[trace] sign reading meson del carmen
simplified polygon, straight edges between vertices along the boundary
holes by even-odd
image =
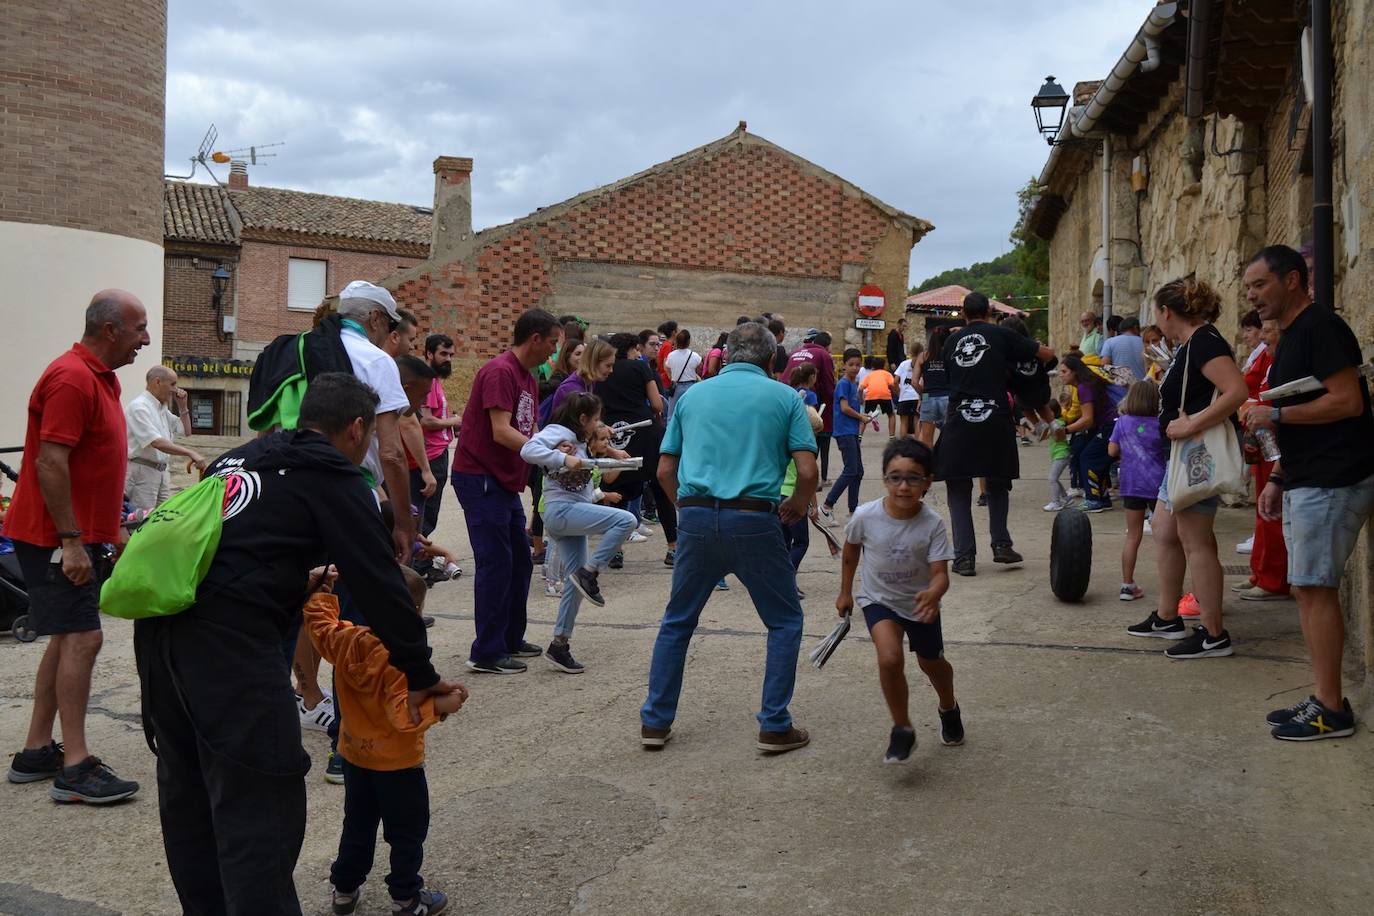
[[[203,357],[191,357],[183,356],[164,359],[164,365],[181,375],[193,377],[208,378],[224,377],[229,378],[250,378],[254,364],[250,361]]]

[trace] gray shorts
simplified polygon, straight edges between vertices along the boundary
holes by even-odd
[[[55,635],[100,630],[99,602],[100,578],[96,573],[85,586],[74,586],[51,560],[56,548],[35,546],[15,540],[15,552],[24,576],[29,599],[29,625],[39,635]],[[94,569],[99,569],[94,549],[87,545]]]
[[[1374,511],[1374,474],[1352,486],[1335,488],[1297,488],[1283,493],[1283,532],[1288,554],[1287,578],[1291,586],[1337,588],[1361,531]]]

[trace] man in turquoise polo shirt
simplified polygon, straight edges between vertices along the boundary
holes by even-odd
[[[693,386],[678,401],[661,445],[658,478],[665,491],[679,506],[679,530],[671,593],[654,647],[647,698],[641,711],[643,746],[660,749],[669,739],[682,686],[686,652],[702,610],[721,576],[732,573],[744,584],[768,633],[758,748],[776,754],[808,744],[808,732],[793,725],[788,708],[792,695],[803,621],[793,570],[777,519],[789,524],[803,517],[817,487],[816,443],[803,402],[796,392],[768,375],[776,354],[776,339],[761,323],[738,324],[727,340],[728,364],[717,376]],[[797,486],[791,497],[779,504],[781,488],[789,460],[797,464]]]

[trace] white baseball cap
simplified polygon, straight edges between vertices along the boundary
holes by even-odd
[[[382,307],[393,321],[400,321],[401,317],[398,312],[396,303],[390,292],[384,288],[366,281],[356,280],[349,283],[339,294],[339,300],[354,299],[364,299],[373,302]]]

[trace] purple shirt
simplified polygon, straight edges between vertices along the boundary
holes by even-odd
[[[1159,433],[1159,419],[1154,416],[1144,417],[1121,415],[1118,419],[1110,440],[1118,445],[1121,453],[1120,474],[1120,492],[1122,496],[1150,499],[1156,498],[1165,470],[1167,452]]]
[[[529,475],[528,467],[518,453],[498,444],[495,440],[488,411],[494,409],[510,412],[512,427],[528,438],[535,432],[539,388],[534,377],[510,350],[488,361],[478,372],[463,413],[462,430],[454,453],[453,470],[459,473],[488,475],[496,479],[502,488],[513,493],[522,493]]]
[[[549,412],[550,416],[569,395],[576,393],[592,393],[592,387],[588,385],[579,373],[574,372],[565,379],[560,384],[552,396]]]

